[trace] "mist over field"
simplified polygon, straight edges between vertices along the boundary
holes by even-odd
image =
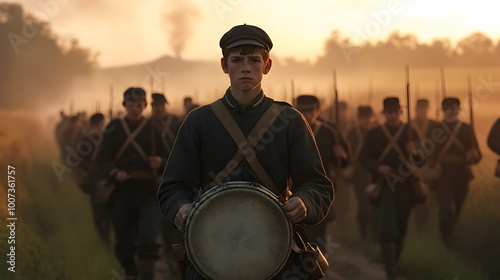
[[[229,84],[229,78],[222,72],[219,59],[187,59],[184,55],[201,14],[198,8],[187,3],[174,6],[168,11],[160,11],[165,38],[170,38],[164,55],[139,63],[102,67],[99,62],[99,50],[88,48],[75,39],[56,33],[48,22],[26,11],[21,4],[0,3],[0,153],[0,168],[13,163],[19,171],[19,213],[26,222],[19,230],[21,239],[29,245],[20,248],[19,255],[25,258],[23,279],[83,279],[110,279],[115,266],[111,250],[101,245],[92,228],[88,198],[82,194],[68,173],[60,180],[53,168],[54,163],[64,163],[56,147],[54,134],[61,112],[67,116],[83,111],[87,117],[98,111],[108,115],[111,110],[115,118],[122,110],[122,93],[131,85],[145,88],[150,102],[152,92],[164,92],[169,102],[168,111],[183,115],[182,99],[190,95],[197,104],[207,104],[222,96]],[[462,102],[461,121],[470,123],[467,76],[470,75],[475,129],[483,157],[482,162],[473,168],[476,175],[457,230],[458,254],[448,252],[436,241],[438,233],[431,231],[422,237],[413,233],[409,237],[410,249],[403,266],[409,280],[423,279],[412,275],[417,269],[409,260],[425,259],[418,269],[423,272],[436,272],[443,279],[467,279],[453,273],[463,268],[474,279],[497,279],[500,275],[497,265],[498,255],[500,218],[497,206],[500,201],[500,180],[492,175],[497,156],[486,146],[486,138],[493,124],[500,116],[500,38],[491,38],[480,31],[474,32],[453,44],[449,38],[437,38],[429,42],[420,41],[418,34],[395,32],[384,38],[370,41],[358,41],[343,34],[341,30],[333,29],[323,43],[323,52],[315,54],[315,59],[302,59],[272,51],[273,67],[263,81],[264,92],[273,99],[291,102],[299,94],[316,94],[326,110],[333,103],[333,74],[335,70],[340,100],[348,103],[348,118],[355,119],[357,106],[371,104],[380,122],[383,97],[397,96],[405,106],[405,65],[409,66],[412,105],[417,99],[426,98],[430,101],[430,119],[441,119],[440,104],[444,94],[460,98]],[[128,6],[107,15],[120,22],[130,10]],[[87,14],[89,5],[77,0],[78,4],[71,8]],[[102,8],[108,10],[115,8],[111,1],[101,1]],[[0,203],[1,217],[8,215],[6,203]],[[347,236],[342,242],[352,245],[359,241]],[[442,257],[450,267],[437,267]],[[7,187],[2,181],[0,188],[2,199]],[[423,247],[433,247],[438,253],[423,251]],[[58,268],[54,264],[68,264],[67,270]],[[82,242],[75,234],[83,231],[85,235]],[[40,275],[28,274],[41,267]],[[101,254],[99,259],[94,258],[94,249]],[[86,268],[96,264],[95,272]],[[67,210],[74,205],[82,208]],[[216,44],[205,48],[219,48]],[[369,244],[361,244],[374,250]]]

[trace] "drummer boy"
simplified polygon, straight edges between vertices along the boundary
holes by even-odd
[[[262,166],[270,181],[280,193],[287,191],[287,182],[293,182],[290,187],[292,195],[286,202],[283,209],[291,223],[319,224],[327,214],[334,197],[333,185],[326,175],[311,131],[301,114],[287,103],[275,101],[265,95],[261,87],[263,76],[269,73],[272,65],[270,54],[273,43],[265,31],[258,27],[244,24],[235,26],[223,35],[219,43],[223,56],[220,61],[223,72],[229,76],[230,85],[220,100],[252,146],[242,150],[243,143],[236,143],[216,115],[210,105],[200,107],[189,114],[180,129],[169,159],[158,194],[161,211],[169,224],[182,231],[190,206],[200,193],[205,192],[216,184],[223,182],[238,181],[255,182],[265,186],[261,171],[255,171],[255,160]],[[274,121],[265,129],[256,135],[250,133],[258,121],[274,102],[283,108],[275,112]],[[274,279],[280,279],[285,273],[290,276],[292,261],[290,261]],[[192,267],[186,279],[205,279]],[[253,156],[240,157],[240,161],[234,161],[238,153],[245,154],[249,151]]]

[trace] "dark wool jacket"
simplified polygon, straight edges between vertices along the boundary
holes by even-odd
[[[115,157],[123,144],[128,138],[122,125],[120,119],[115,119],[108,124],[103,134],[102,142],[100,144],[97,156],[97,162],[101,171],[105,176],[109,176],[111,171],[116,168],[127,171],[136,170],[151,170],[149,163],[142,158],[133,144],[129,144],[119,159],[115,161]],[[155,155],[162,157],[162,163],[161,170],[163,170],[168,157],[168,152],[162,141],[161,132],[151,125],[151,120],[149,119],[141,131],[134,139],[143,150],[147,156],[151,156],[153,152],[153,143],[155,146]],[[135,127],[130,127],[130,123],[126,122],[130,129],[131,133],[134,133]],[[153,135],[154,141],[151,140]],[[153,128],[153,134],[151,131]]]
[[[190,203],[195,200],[200,189],[205,190],[233,156],[238,148],[209,105],[194,109],[187,117],[180,130],[165,170],[158,194],[161,210],[167,221],[173,226],[176,213],[183,204]],[[291,188],[293,195],[301,198],[305,203],[307,210],[306,224],[312,225],[318,223],[325,217],[334,198],[334,192],[332,184],[326,176],[315,142],[310,129],[305,120],[299,112],[287,105],[254,149],[258,159],[280,192],[284,191],[287,185],[287,179],[290,175],[293,182]],[[228,89],[222,101],[244,134],[248,135],[251,130],[262,115],[275,101],[265,96],[262,91],[245,109],[237,103]],[[246,181],[262,183],[245,158],[224,181]]]
[[[406,143],[409,141],[408,134],[405,130],[397,140],[397,144],[406,156],[402,159],[398,152],[393,148],[379,163],[379,158],[390,142],[384,133],[380,125],[371,129],[370,129],[366,135],[359,157],[360,162],[372,175],[375,181],[384,176],[378,174],[378,169],[379,165],[389,165],[393,170],[393,175],[399,178],[395,181],[406,182],[413,174],[409,175],[406,173],[407,169],[404,165],[404,161],[410,161],[417,166],[422,166],[425,161],[424,155],[420,153],[415,155],[415,159],[411,160],[406,150]],[[412,139],[409,139],[418,145],[419,143],[418,137],[416,131],[412,128]],[[399,127],[395,129],[387,127],[393,138],[399,128]],[[406,124],[400,124],[405,127],[402,129],[406,130],[407,128]]]

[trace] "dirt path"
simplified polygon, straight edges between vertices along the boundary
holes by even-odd
[[[325,277],[324,280],[385,280],[385,273],[383,269],[383,265],[380,263],[376,263],[344,246],[336,246],[335,250],[327,255],[330,265]],[[163,257],[157,264],[157,275],[154,280],[175,280],[179,278],[168,277],[170,271],[163,253]],[[398,280],[404,280],[404,278],[398,278]]]

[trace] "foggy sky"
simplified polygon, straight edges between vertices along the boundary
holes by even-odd
[[[414,1],[406,0],[346,1],[270,1],[258,0],[254,1],[234,0],[190,0],[191,5],[200,13],[192,23],[192,35],[183,50],[183,57],[189,59],[217,59],[220,55],[217,45],[219,37],[233,25],[245,23],[259,25],[267,31],[275,42],[275,51],[283,56],[294,56],[300,59],[313,59],[322,53],[324,48],[323,43],[333,29],[338,29],[351,38],[374,40],[384,38],[394,30],[399,30],[404,33],[412,32],[422,40],[429,41],[434,38],[449,37],[454,41],[476,31],[481,31],[495,38],[500,37],[500,31],[493,23],[492,19],[496,18],[496,10],[491,7],[490,1],[482,0],[472,2],[443,0],[438,2],[429,0]],[[100,52],[99,62],[103,66],[132,64],[156,58],[166,54],[175,55],[170,37],[165,35],[164,16],[174,9],[179,1],[146,0],[140,2],[109,0],[49,0],[45,1],[33,0],[22,0],[27,10],[42,15],[45,11],[56,32],[62,36],[72,36],[80,40],[83,46],[88,47]],[[51,9],[47,8],[49,4],[41,3],[60,3]]]

